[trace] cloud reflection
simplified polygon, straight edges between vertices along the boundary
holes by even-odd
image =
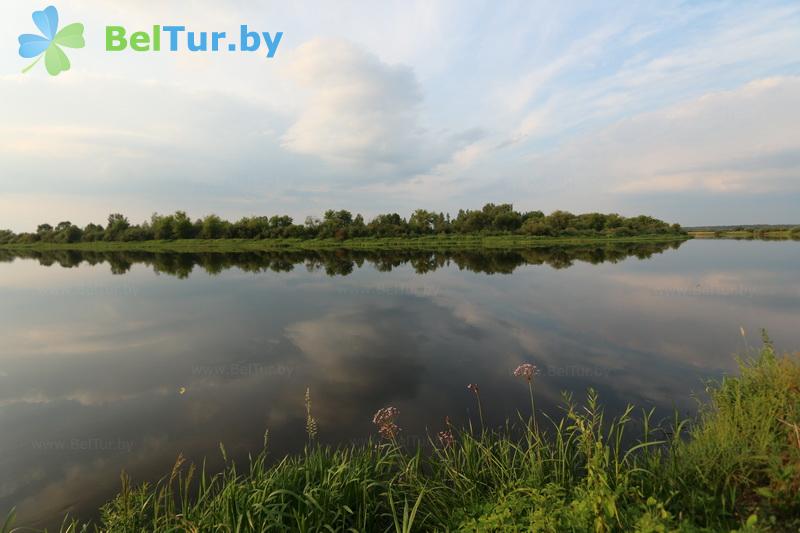
[[[398,406],[405,438],[419,440],[440,429],[445,415],[461,423],[475,406],[465,384],[480,384],[487,422],[496,425],[527,405],[527,389],[510,374],[519,363],[534,362],[542,371],[536,382],[537,406],[553,414],[562,390],[572,391],[579,399],[588,387],[596,387],[609,411],[618,411],[628,402],[657,407],[662,414],[693,409],[692,393],[702,392],[702,380],[732,370],[733,353],[744,348],[739,328],[752,332],[766,326],[779,347],[795,348],[800,302],[784,289],[797,287],[800,250],[794,243],[690,243],[673,252],[638,261],[628,252],[608,262],[577,260],[568,251],[554,250],[480,256],[476,254],[360,256],[337,254],[312,258],[312,269],[262,268],[310,261],[308,257],[213,258],[213,264],[236,267],[211,276],[196,272],[184,279],[155,276],[135,260],[125,276],[114,275],[97,263],[62,271],[56,283],[36,259],[0,264],[3,350],[0,354],[0,426],[13,430],[0,432],[0,512],[18,506],[22,523],[52,526],[66,509],[83,515],[116,491],[119,471],[125,469],[138,481],[157,478],[169,469],[179,452],[198,462],[208,456],[210,469],[220,465],[216,444],[223,440],[231,456],[241,459],[261,446],[264,430],[270,429],[273,456],[299,449],[305,441],[303,394],[310,387],[322,442],[361,441],[374,433],[370,415],[385,404]],[[7,267],[25,271],[21,286],[50,282],[57,290],[42,292],[19,290],[2,275]],[[194,265],[196,257],[161,259],[144,255],[146,265]],[[731,293],[675,295],[669,292],[699,284]],[[89,275],[100,290],[85,294],[69,290],[71,282],[83,283]],[[123,294],[109,289],[124,281],[136,290]],[[757,298],[730,290],[745,285]],[[577,257],[597,257],[597,251],[581,250]],[[386,290],[421,286],[427,290]],[[571,268],[541,268],[540,263]]]

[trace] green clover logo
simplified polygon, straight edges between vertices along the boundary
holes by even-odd
[[[43,35],[23,34],[18,37],[20,46],[19,53],[22,58],[38,58],[21,72],[26,73],[34,67],[41,59],[44,53],[46,70],[50,75],[55,76],[70,69],[70,62],[61,47],[78,48],[83,48],[85,45],[83,24],[77,23],[71,24],[58,31],[59,18],[57,10],[54,6],[50,6],[41,11],[35,11],[32,16],[34,23]]]

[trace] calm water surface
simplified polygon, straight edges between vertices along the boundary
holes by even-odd
[[[561,390],[581,395],[590,387],[597,388],[608,411],[618,411],[628,402],[655,407],[667,417],[673,408],[691,414],[706,380],[735,370],[733,354],[759,343],[759,328],[766,327],[779,349],[800,349],[800,244],[793,242],[690,241],[682,245],[552,248],[522,252],[434,254],[393,253],[199,254],[0,254],[0,517],[16,505],[19,525],[52,526],[65,511],[90,519],[92,507],[116,493],[123,468],[139,481],[156,479],[169,470],[179,452],[197,462],[208,456],[212,468],[219,463],[218,443],[223,440],[230,455],[240,459],[260,449],[266,428],[274,455],[299,450],[305,441],[303,395],[309,386],[323,442],[361,442],[374,433],[370,418],[379,407],[398,406],[404,439],[410,443],[442,428],[444,416],[463,423],[475,408],[466,384],[479,383],[488,421],[495,425],[528,405],[526,385],[510,375],[519,362],[533,362],[542,370],[536,385],[537,407],[557,415]]]

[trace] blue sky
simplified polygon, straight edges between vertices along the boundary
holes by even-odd
[[[48,3],[12,0],[0,5],[0,227],[30,231],[38,222],[68,220],[81,225],[119,211],[140,222],[153,213],[184,209],[196,217],[211,212],[232,218],[254,214],[287,213],[300,220],[330,208],[346,208],[369,216],[386,211],[407,213],[418,207],[449,211],[490,202],[511,202],[521,209],[646,213],[685,224],[800,223],[800,5],[796,2],[521,2],[413,1],[394,2],[140,1],[62,0],[57,3],[62,23],[84,22],[87,48],[69,51],[73,69],[53,79],[41,68],[24,75],[19,72],[30,62],[17,55],[17,35],[35,31],[30,14]],[[259,31],[285,32],[275,59],[256,54],[105,53],[103,28],[114,23],[134,30],[177,23],[198,31],[236,31],[241,23]]]

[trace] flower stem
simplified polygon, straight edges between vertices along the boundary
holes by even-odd
[[[41,54],[35,61],[23,70],[22,71],[23,74],[25,74],[29,71],[41,60],[42,56]]]
[[[538,431],[536,419],[536,413],[534,399],[533,389],[532,384],[532,380],[528,380],[530,398],[531,406],[531,414],[532,424],[534,429],[534,433],[538,436]]]
[[[476,392],[477,401],[478,405],[479,415],[481,426],[481,430],[483,434],[484,428],[484,420],[482,410],[482,406],[479,392]]]

